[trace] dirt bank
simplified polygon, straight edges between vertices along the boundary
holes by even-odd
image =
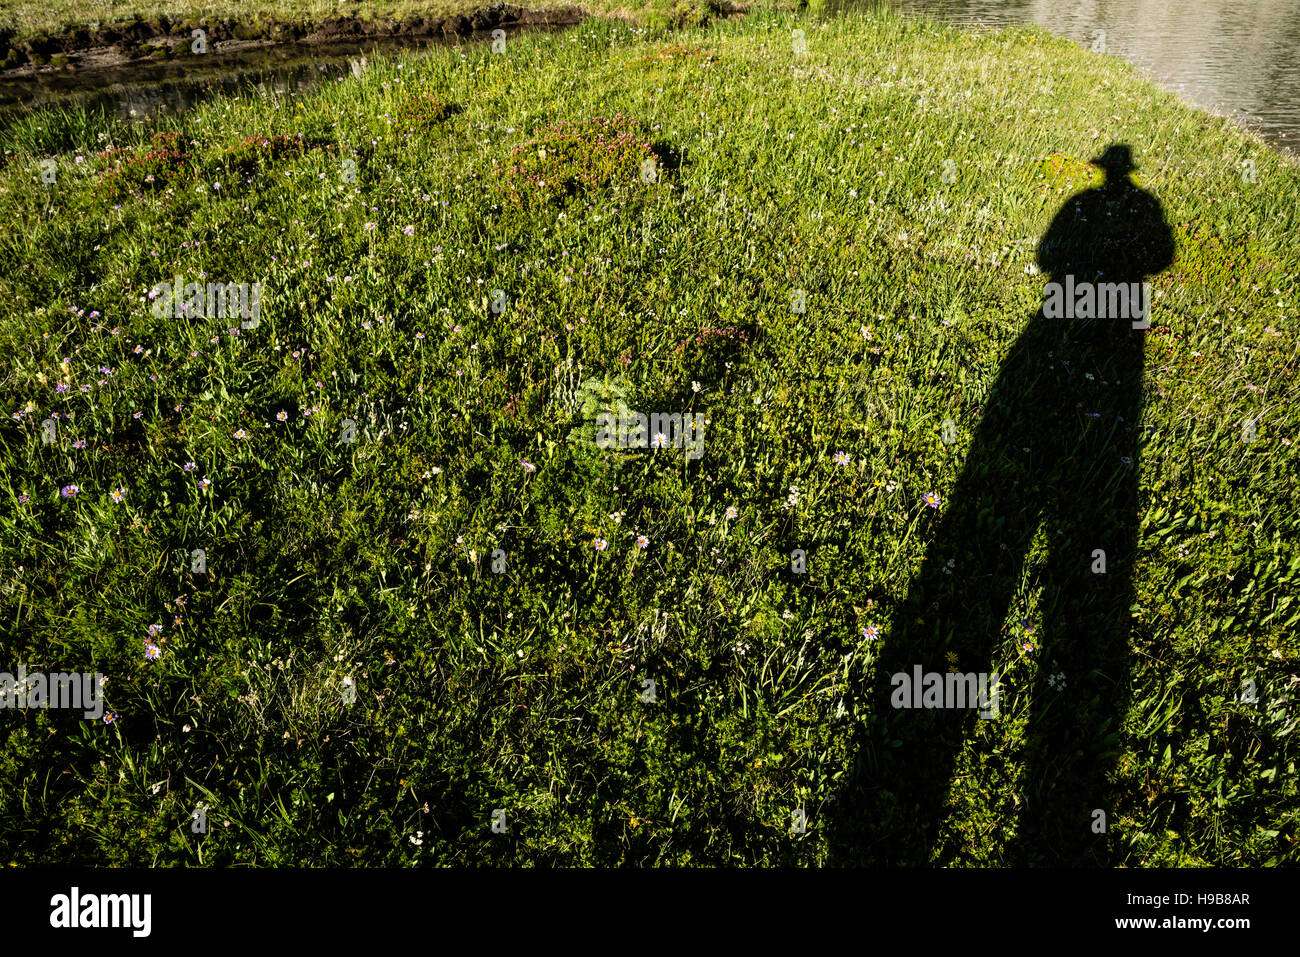
[[[195,59],[210,53],[223,54],[290,44],[322,46],[360,40],[438,38],[469,35],[498,27],[561,26],[579,23],[588,13],[581,7],[537,11],[497,2],[473,12],[444,19],[366,19],[355,17],[338,17],[316,22],[288,22],[269,19],[255,22],[201,18],[171,20],[165,17],[120,22],[97,29],[75,28],[56,35],[39,35],[18,40],[10,31],[0,31],[0,78],[30,76],[41,73],[119,68],[132,63]],[[202,30],[206,52],[196,52],[195,30]]]

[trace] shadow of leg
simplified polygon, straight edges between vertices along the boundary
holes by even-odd
[[[1095,410],[1077,437],[1075,446],[1062,460],[1068,467],[1054,476],[1053,508],[1048,516],[1049,558],[1040,606],[1044,624],[1040,660],[1030,702],[1031,719],[1026,733],[1028,751],[1023,791],[1026,799],[1012,856],[1018,864],[1105,865],[1110,859],[1108,839],[1094,828],[1094,811],[1104,811],[1108,824],[1115,808],[1106,786],[1120,749],[1119,728],[1127,711],[1129,638],[1138,516],[1138,451],[1127,437],[1135,434],[1140,412],[1141,341],[1126,333],[1113,339],[1108,355],[1082,354],[1098,387],[1085,402]]]
[[[841,863],[923,866],[930,862],[940,839],[955,758],[977,719],[974,707],[900,707],[919,702],[919,691],[904,692],[896,675],[914,682],[918,665],[922,673],[987,673],[1039,519],[1039,498],[1031,492],[1043,403],[1037,393],[1046,381],[1038,371],[1049,328],[1036,316],[1013,347],[992,390],[962,472],[928,548],[922,570],[893,616],[864,688],[854,781],[841,799],[831,840],[835,859]]]

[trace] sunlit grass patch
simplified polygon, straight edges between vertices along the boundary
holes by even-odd
[[[1040,173],[1050,186],[1058,191],[1073,192],[1100,186],[1104,179],[1102,171],[1088,162],[1060,153],[1053,153],[1043,158],[1038,165]]]
[[[679,62],[685,60],[691,60],[707,63],[712,62],[716,56],[716,51],[711,48],[699,45],[681,44],[670,44],[640,56],[637,61],[651,65]]]

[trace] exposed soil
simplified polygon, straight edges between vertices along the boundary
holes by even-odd
[[[94,30],[77,27],[56,35],[39,35],[17,40],[10,31],[0,30],[0,78],[25,77],[48,73],[119,68],[134,63],[195,59],[208,54],[227,54],[284,45],[324,46],[367,39],[408,39],[470,36],[483,30],[532,26],[564,26],[579,23],[586,13],[578,7],[543,11],[530,10],[499,2],[468,14],[442,19],[366,19],[355,17],[339,17],[313,23],[267,20],[255,23],[204,18],[171,20],[165,17],[116,23]],[[193,30],[203,30],[207,53],[195,53]]]

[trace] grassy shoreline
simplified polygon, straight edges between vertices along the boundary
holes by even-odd
[[[271,96],[213,100],[153,128],[81,114],[31,116],[5,130],[0,189],[0,348],[14,360],[0,380],[0,604],[7,669],[102,671],[113,725],[39,709],[0,714],[0,858],[11,864],[807,864],[881,861],[865,840],[846,853],[834,814],[851,784],[856,730],[879,716],[876,635],[900,611],[968,453],[994,378],[1042,298],[1033,250],[1062,203],[1098,178],[1087,161],[1113,141],[1133,146],[1140,185],[1162,201],[1179,255],[1158,277],[1141,418],[1116,432],[1139,445],[1142,515],[1132,608],[1128,694],[1095,862],[1132,866],[1292,864],[1300,860],[1294,742],[1300,522],[1291,503],[1299,438],[1300,166],[1226,120],[1191,109],[1128,66],[1030,28],[973,32],[879,13],[819,22],[768,12],[698,30],[660,31],[591,20],[569,33],[512,36],[503,55],[475,45],[376,62],[300,101]],[[1023,737],[1033,706],[1070,711],[1077,673],[1045,703],[1025,691],[1059,664],[1032,639],[1050,566],[1040,544],[1030,551],[1016,604],[989,626],[1010,682],[1002,720],[979,723],[958,762],[938,859],[954,864],[1005,864],[1028,781]],[[705,414],[706,453],[599,451],[582,442],[583,423],[624,394],[631,407]],[[174,275],[269,284],[258,327],[153,316],[147,290]],[[188,824],[200,802],[211,825],[201,837]],[[807,550],[807,574],[790,573],[794,547]],[[1260,689],[1255,706],[1237,700],[1245,678]],[[807,833],[791,834],[791,809],[807,811]],[[44,443],[41,423],[57,412],[57,442]],[[193,575],[189,555],[202,547],[209,571]]]

